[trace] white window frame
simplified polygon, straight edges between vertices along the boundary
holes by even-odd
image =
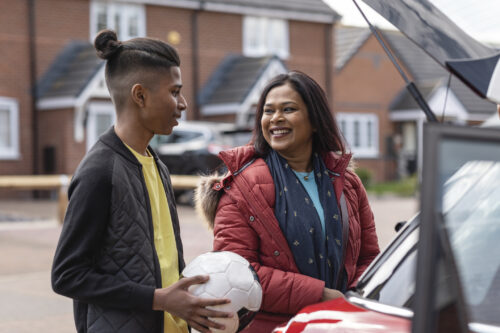
[[[336,115],[339,128],[342,132],[352,153],[359,158],[377,158],[379,155],[379,125],[378,116],[374,114],[345,112],[341,112]],[[356,139],[356,123],[358,127],[358,132],[357,141]],[[368,132],[369,124],[371,124],[371,136]],[[343,128],[342,124],[345,124],[345,128]]]
[[[243,54],[252,57],[271,55],[275,54],[282,59],[286,59],[290,56],[289,45],[289,30],[288,21],[283,19],[263,17],[261,16],[245,16],[243,19]],[[275,41],[278,37],[281,41],[281,45],[276,48]],[[257,45],[253,45],[252,40],[256,41]]]
[[[0,160],[15,160],[20,158],[19,143],[19,105],[16,99],[4,97],[0,97],[0,105],[2,109],[6,108],[9,113],[9,122],[8,126],[10,130],[10,139],[11,145],[8,147],[0,147]]]
[[[89,104],[87,109],[86,128],[86,150],[88,151],[96,143],[99,138],[100,134],[96,133],[97,125],[97,115],[111,115],[113,120],[113,124],[116,123],[116,116],[114,107],[111,102],[94,102]]]
[[[138,4],[129,4],[95,0],[90,3],[90,39],[92,43],[98,32],[97,25],[97,17],[99,12],[99,8],[105,6],[107,13],[107,23],[106,25],[108,29],[116,30],[114,19],[117,12],[120,16],[120,23],[118,40],[127,40],[136,37],[142,37],[146,36],[146,17],[144,5]],[[138,31],[137,35],[130,35],[128,29],[128,19],[137,13],[138,20],[137,27]]]

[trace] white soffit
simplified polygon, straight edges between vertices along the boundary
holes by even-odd
[[[293,20],[313,22],[324,23],[331,23],[335,22],[335,14],[330,14],[294,11],[290,11],[281,9],[264,8],[253,6],[244,6],[236,4],[205,2],[201,5],[200,1],[186,0],[121,0],[121,2],[126,3],[140,4],[182,8],[187,9],[196,9],[217,12],[230,13],[244,15],[262,16]]]
[[[105,82],[104,74],[105,66],[101,66],[99,70],[87,84],[81,93],[77,96],[71,96],[51,97],[38,99],[37,108],[40,110],[48,110],[79,107],[84,104],[90,97],[105,98],[111,98]]]

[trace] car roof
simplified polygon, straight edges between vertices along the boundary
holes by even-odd
[[[235,124],[231,123],[210,122],[208,121],[181,121],[178,126],[174,127],[174,130],[196,130],[205,131],[208,129],[214,129],[218,131],[230,131],[238,129],[238,128]]]
[[[493,128],[499,128],[500,130],[500,116],[498,116],[495,112],[495,115],[487,119],[484,123],[480,125],[480,127]]]

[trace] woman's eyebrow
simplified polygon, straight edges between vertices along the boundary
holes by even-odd
[[[291,101],[286,101],[281,103],[278,105],[282,105],[282,106],[290,104],[292,105],[296,105],[296,103]],[[267,103],[263,106],[272,106],[275,104],[271,103]]]

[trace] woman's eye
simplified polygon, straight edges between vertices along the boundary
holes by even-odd
[[[292,112],[296,110],[296,109],[291,107],[287,107],[283,109],[285,113],[286,112]]]
[[[271,109],[264,109],[264,113],[269,114],[273,113],[273,110]]]

